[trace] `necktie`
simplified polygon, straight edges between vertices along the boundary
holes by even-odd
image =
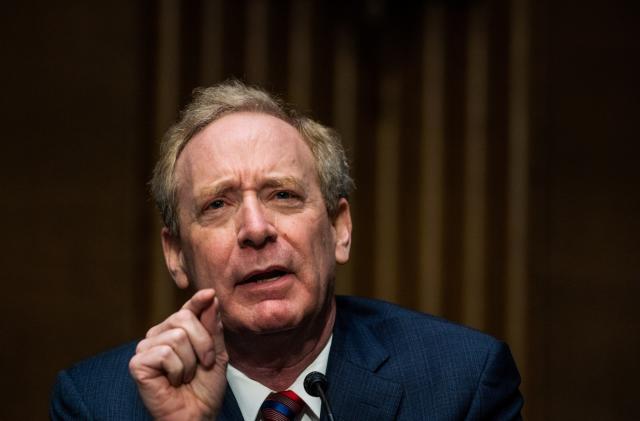
[[[288,390],[282,392],[272,393],[268,396],[260,408],[260,412],[264,420],[265,421],[293,421],[297,415],[301,413],[305,404],[303,400],[293,391]]]

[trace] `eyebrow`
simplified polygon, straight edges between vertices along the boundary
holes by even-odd
[[[204,187],[197,192],[196,197],[196,202],[198,203],[207,198],[212,197],[219,196],[233,189],[237,184],[233,179],[229,178],[215,182],[212,186],[208,186]]]
[[[261,187],[275,188],[280,187],[291,187],[303,191],[307,191],[303,184],[298,178],[291,176],[283,176],[281,177],[273,177],[267,178]]]
[[[230,178],[218,181],[214,185],[205,187],[199,190],[196,196],[196,201],[199,202],[209,197],[213,197],[222,195],[236,188],[237,188],[237,182]],[[259,188],[293,188],[305,192],[307,190],[302,182],[296,177],[288,176],[274,177],[269,177],[260,184]]]

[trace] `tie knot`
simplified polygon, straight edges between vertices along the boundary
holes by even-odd
[[[305,403],[295,392],[288,390],[283,392],[271,393],[265,400],[260,409],[260,413],[265,421],[293,421],[303,410]]]

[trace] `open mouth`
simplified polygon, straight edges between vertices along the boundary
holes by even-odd
[[[274,281],[290,272],[284,270],[278,269],[274,269],[265,271],[257,272],[250,274],[246,277],[240,282],[241,285],[251,283],[264,283]]]

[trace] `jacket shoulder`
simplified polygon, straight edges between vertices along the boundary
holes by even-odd
[[[139,397],[135,383],[129,373],[128,364],[135,352],[136,343],[132,342],[102,353],[82,361],[59,373],[53,390],[50,409],[50,415],[52,419],[68,419],[69,416],[93,419],[148,419],[148,414]]]
[[[80,390],[94,390],[98,388],[102,385],[112,387],[116,384],[133,384],[133,381],[129,374],[128,367],[129,361],[135,353],[135,348],[138,342],[132,342],[104,352],[79,362],[66,370],[67,375],[74,380],[76,387]]]
[[[469,327],[432,315],[408,309],[388,302],[358,297],[344,296],[337,296],[338,316],[352,324],[356,324],[364,326],[370,330],[384,343],[390,340],[411,343],[427,342],[429,346],[452,346],[461,345],[485,347],[494,345],[498,341],[490,335]]]
[[[494,419],[515,420],[520,419],[519,412],[522,405],[522,398],[518,390],[520,376],[506,344],[482,332],[427,314],[409,310],[387,302],[354,297],[337,297],[337,314],[334,332],[334,366],[353,366],[351,373],[372,370],[370,379],[378,378],[397,385],[402,391],[402,400],[393,419]],[[336,360],[350,360],[349,364],[337,364]],[[346,387],[341,391],[346,393],[353,388]]]

